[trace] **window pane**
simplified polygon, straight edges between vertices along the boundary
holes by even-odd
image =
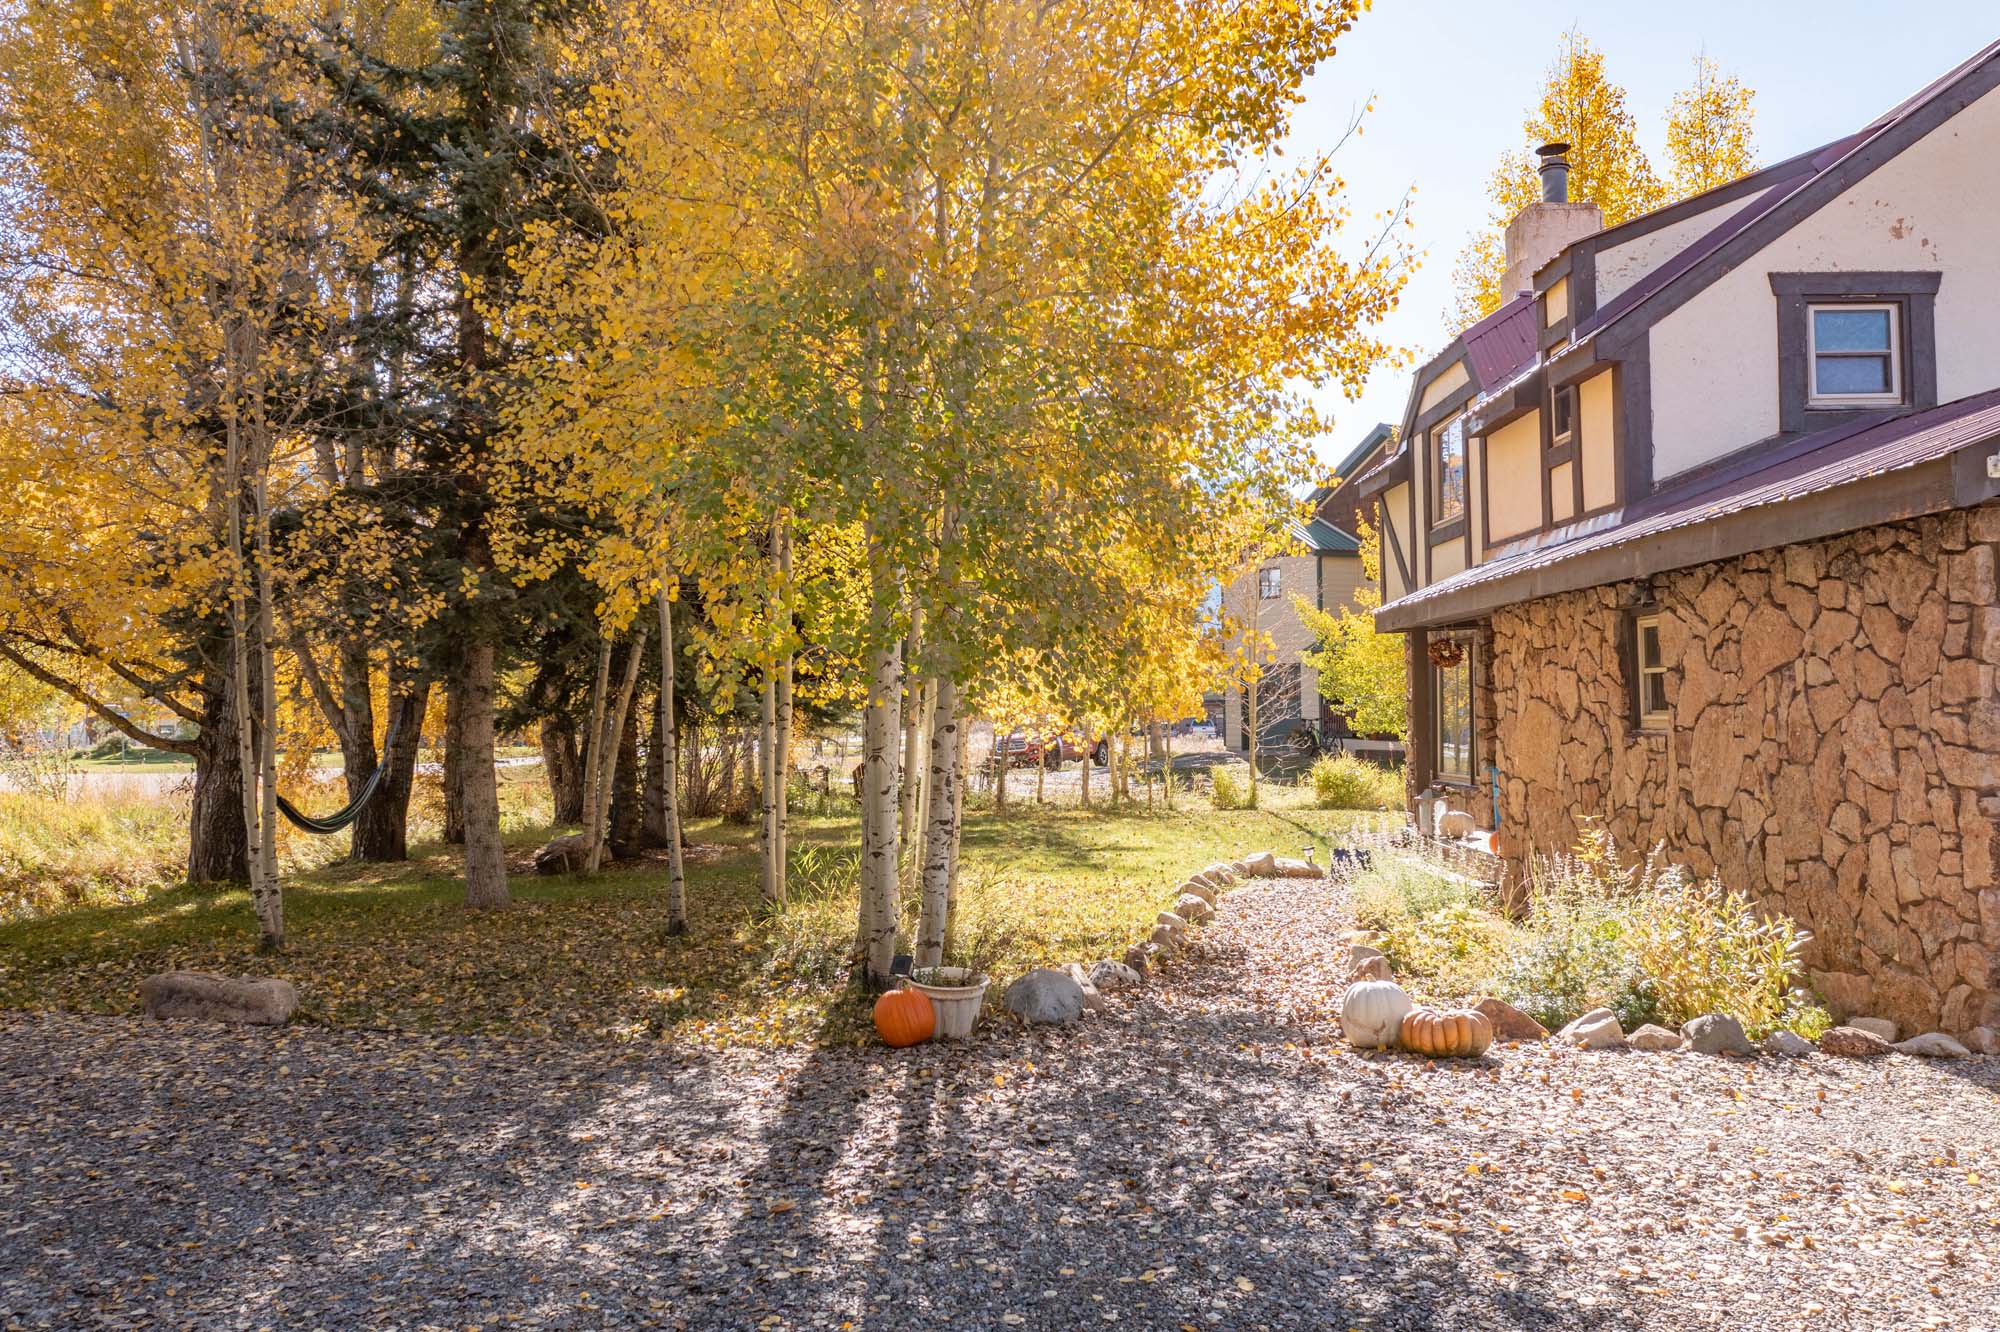
[[[1660,650],[1658,627],[1656,624],[1641,624],[1640,629],[1640,639],[1642,666],[1656,669],[1662,665]]]
[[[1664,672],[1653,672],[1643,676],[1643,689],[1642,710],[1647,713],[1665,713],[1668,708],[1665,685],[1666,679]]]
[[[1883,394],[1890,390],[1889,361],[1886,356],[1821,356],[1816,358],[1816,392],[1821,395]]]
[[[1887,351],[1890,346],[1890,311],[1883,309],[1821,309],[1813,311],[1815,351]]]
[[[1438,477],[1438,522],[1444,522],[1457,518],[1464,513],[1466,477],[1464,417],[1460,416],[1448,423],[1437,433]]]
[[[1434,667],[1438,704],[1437,769],[1440,775],[1469,779],[1472,767],[1471,662],[1469,652],[1467,658],[1452,668]]]

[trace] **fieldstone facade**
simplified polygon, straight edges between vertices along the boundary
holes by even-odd
[[[2000,502],[1658,575],[1649,584],[1614,584],[1495,610],[1490,625],[1491,734],[1500,776],[1503,846],[1517,875],[1529,855],[1571,845],[1583,816],[1600,816],[1624,847],[1639,852],[1663,842],[1670,858],[1792,916],[1815,936],[1807,959],[1816,987],[1837,1013],[1886,1015],[1907,1028],[1993,1037],[2000,1026],[2000,770],[2000,595],[1996,595]],[[1629,616],[1648,599],[1659,612],[1672,726],[1655,732],[1638,730],[1628,684]]]

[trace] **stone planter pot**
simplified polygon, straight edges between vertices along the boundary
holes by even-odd
[[[976,1022],[990,981],[986,975],[973,973],[963,968],[941,967],[934,970],[938,978],[952,983],[932,984],[910,979],[907,984],[931,998],[936,1014],[935,1038],[959,1039],[968,1036]],[[925,968],[929,975],[933,969]]]

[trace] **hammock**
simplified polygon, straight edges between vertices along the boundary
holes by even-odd
[[[351,825],[385,781],[392,761],[396,739],[402,724],[404,708],[399,708],[385,736],[381,759],[351,801],[343,808],[322,818],[314,818],[299,811],[281,795],[276,796],[277,809],[297,828],[315,835],[330,835]]]

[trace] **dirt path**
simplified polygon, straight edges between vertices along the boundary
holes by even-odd
[[[1000,1025],[961,1048],[691,1055],[300,1029],[275,1033],[57,1016],[0,1019],[0,1327],[119,1328],[1283,1328],[1993,1328],[2000,1318],[2000,1060],[1794,1063],[1515,1048],[1473,1066],[1347,1053],[1332,1034],[1329,963],[1341,917],[1331,887],[1275,883],[1229,894],[1194,967],[1072,1030],[1025,1032]]]

